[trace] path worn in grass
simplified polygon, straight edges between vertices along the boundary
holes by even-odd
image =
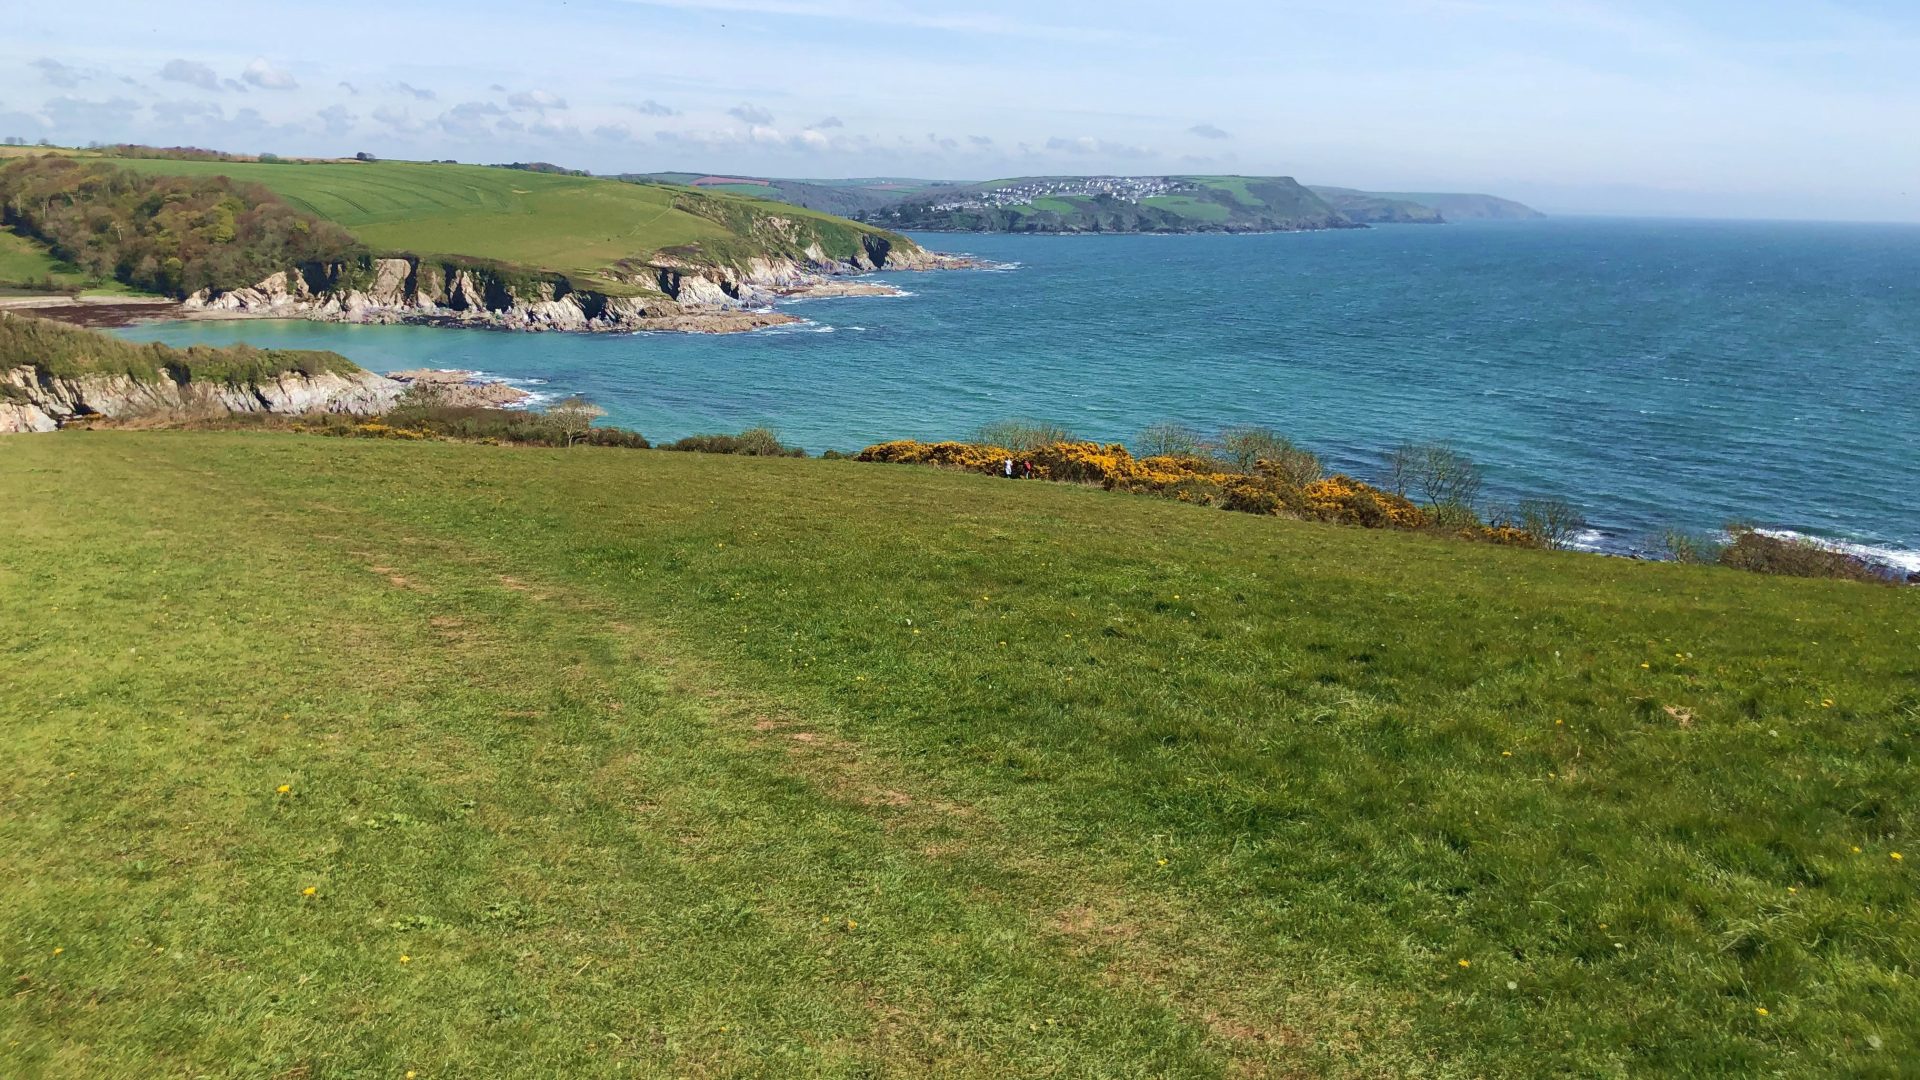
[[[9,1074],[582,1075],[1536,1075],[1897,1070],[1914,1052],[1914,879],[1894,853],[1911,837],[1919,705],[1912,593],[1491,549],[1248,518],[1090,492],[874,466],[221,435],[78,433],[0,444],[0,810],[0,958],[14,984],[0,1021],[0,1059]]]

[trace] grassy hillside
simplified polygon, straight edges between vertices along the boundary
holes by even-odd
[[[728,262],[752,254],[792,254],[815,239],[833,257],[852,256],[868,227],[795,208],[780,208],[778,215],[792,223],[791,236],[772,227],[766,205],[678,188],[492,167],[402,162],[266,163],[147,159],[112,159],[124,167],[156,175],[222,175],[263,186],[295,206],[340,225],[376,250],[484,259],[591,280],[622,260],[644,261],[663,253]]]
[[[0,226],[0,295],[19,290],[42,291],[47,290],[77,292],[89,295],[112,296],[139,296],[145,294],[110,280],[102,280],[86,273],[80,268],[55,257],[44,244],[18,234],[10,228]]]
[[[1452,221],[1479,220],[1517,220],[1538,219],[1547,216],[1532,208],[1512,200],[1484,194],[1446,193],[1372,193],[1382,198],[1406,201],[1433,208]]]
[[[1202,1076],[1895,1075],[1920,1052],[1920,906],[1915,889],[1920,592],[1479,546],[1234,515],[1072,487],[843,462],[214,434],[71,433],[0,441],[0,929],[10,990],[0,1017],[0,1074],[361,1075]]]
[[[1320,197],[1288,177],[1158,176],[1154,177],[1023,177],[928,191],[864,215],[863,219],[902,229],[1011,232],[1149,232],[1162,233],[1315,229],[1349,227],[1352,223]]]
[[[1432,207],[1403,199],[1393,198],[1359,190],[1315,185],[1310,189],[1352,221],[1368,224],[1437,224],[1445,222],[1443,215]]]

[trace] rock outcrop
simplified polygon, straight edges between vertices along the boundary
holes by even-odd
[[[883,270],[916,271],[967,267],[971,262],[894,244],[881,235],[864,234],[860,248],[849,258],[835,260],[813,242],[797,257],[755,256],[738,265],[716,265],[662,252],[644,262],[611,266],[605,276],[620,288],[577,288],[564,276],[532,274],[494,266],[396,257],[277,273],[248,288],[194,293],[181,307],[199,317],[297,317],[351,323],[418,323],[520,330],[733,332],[798,321],[795,317],[766,309],[780,298],[811,295],[882,294],[886,289],[848,290],[841,278]]]
[[[18,366],[0,372],[0,433],[48,432],[77,419],[95,417],[118,421],[144,419],[177,421],[208,418],[231,413],[287,413],[335,412],[362,415],[377,414],[392,408],[404,388],[399,383],[367,371],[307,373],[287,372],[242,384],[181,380],[164,368],[141,380],[124,373],[53,377],[37,366]]]

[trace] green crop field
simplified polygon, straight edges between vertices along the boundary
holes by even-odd
[[[589,278],[620,259],[645,257],[666,248],[698,243],[732,251],[741,237],[719,222],[674,207],[679,188],[479,166],[397,162],[272,163],[115,159],[123,167],[161,175],[223,175],[264,186],[296,206],[342,225],[375,249],[492,259],[531,268]],[[858,228],[837,218],[782,206],[780,213],[840,231]],[[754,213],[768,213],[766,203],[742,203]]]
[[[1896,1076],[1920,1060],[1920,590],[1792,580],[1265,519],[1086,489],[897,466],[582,449],[560,451],[239,433],[76,432],[0,439],[0,963],[0,1076],[950,1076],[1181,1077]]]

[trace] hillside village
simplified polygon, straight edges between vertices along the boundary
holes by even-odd
[[[1139,202],[1151,197],[1198,191],[1198,184],[1163,176],[1108,177],[1074,177],[1033,180],[968,193],[964,196],[932,204],[931,209],[939,211],[1027,205],[1040,198],[1077,196],[1088,197],[1107,195],[1126,202]]]

